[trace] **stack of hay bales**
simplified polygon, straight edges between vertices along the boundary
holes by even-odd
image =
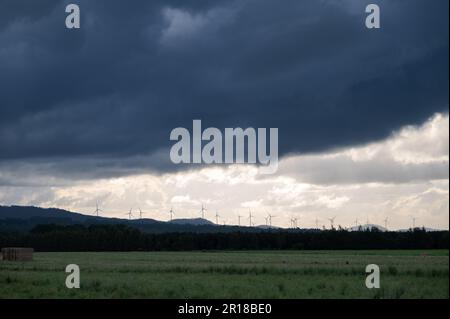
[[[30,248],[2,248],[1,252],[2,258],[5,261],[32,261],[33,257],[34,249]]]

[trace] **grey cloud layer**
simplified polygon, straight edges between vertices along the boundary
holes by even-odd
[[[352,160],[349,156],[340,155],[336,157],[324,158],[317,156],[302,158],[291,166],[288,164],[281,169],[280,173],[296,177],[303,182],[323,185],[344,184],[379,183],[403,183],[420,182],[432,180],[444,180],[449,178],[448,161],[428,163],[413,163],[405,164],[394,161],[392,158],[376,158],[366,161],[361,162]]]
[[[64,28],[64,1],[7,1],[0,2],[0,161],[27,161],[38,158],[68,162],[73,171],[86,171],[86,163],[107,157],[105,174],[114,174],[114,167],[127,166],[121,172],[133,171],[133,167],[142,167],[142,162],[131,159],[149,155],[149,168],[160,170],[174,169],[160,153],[170,146],[168,136],[173,127],[190,127],[193,119],[202,119],[205,125],[217,127],[280,127],[280,154],[320,151],[333,147],[365,143],[385,137],[403,125],[422,122],[433,113],[448,110],[448,0],[379,1],[383,15],[383,29],[373,32],[364,28],[365,13],[362,2],[350,1],[243,0],[239,1],[134,1],[128,4],[117,0],[76,1],[82,7],[82,30],[70,32]],[[89,160],[77,162],[77,157]]]
[[[288,158],[280,163],[279,174],[296,178],[301,182],[322,185],[357,184],[373,183],[394,184],[404,183],[429,182],[433,180],[449,180],[449,119],[448,114],[444,116],[439,114],[435,116],[419,127],[406,127],[386,140],[361,147],[350,148],[329,153],[292,157]]]

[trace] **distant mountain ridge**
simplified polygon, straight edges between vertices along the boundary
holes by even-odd
[[[89,216],[60,209],[52,208],[41,208],[30,206],[0,206],[0,218],[26,219],[37,218],[68,218],[74,220],[84,221],[90,218],[97,218],[93,216]]]
[[[202,218],[196,218],[192,219],[175,219],[171,221],[168,222],[172,224],[185,225],[210,225],[219,226],[221,225],[217,225],[210,221]]]
[[[167,222],[150,219],[126,219],[91,216],[55,208],[45,208],[21,206],[0,206],[0,231],[27,231],[38,225],[46,224],[67,225],[81,224],[84,225],[95,225],[102,224],[107,225],[124,224],[135,227],[145,232],[153,233],[176,232],[210,233],[219,232],[233,232],[237,231],[246,232],[252,232],[261,231],[260,229],[247,227],[227,226],[217,225],[210,221],[202,218],[186,219],[177,219]]]
[[[135,227],[145,232],[153,233],[176,232],[210,233],[221,232],[273,232],[282,230],[291,231],[319,231],[308,229],[286,229],[261,225],[252,227],[244,226],[232,226],[218,225],[206,219],[201,218],[185,219],[176,219],[167,222],[150,219],[126,219],[87,215],[56,208],[42,208],[30,206],[0,206],[0,231],[26,231],[31,229],[35,226],[45,224],[68,225],[80,224],[87,225],[96,225],[100,224],[109,225],[124,224]],[[382,226],[374,224],[368,224],[364,225],[356,226],[346,229],[349,231],[363,231],[376,229],[382,232],[389,231]],[[442,231],[436,229],[424,228],[428,232]],[[410,229],[394,230],[400,232],[410,231]]]

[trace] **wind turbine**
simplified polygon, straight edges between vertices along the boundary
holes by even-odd
[[[355,223],[355,227],[358,228],[359,222],[358,218],[356,218]]]
[[[249,210],[249,219],[250,227],[254,226],[253,225],[252,219],[253,217],[251,210]]]
[[[129,212],[129,213],[124,214],[126,215],[130,218],[128,219],[131,220],[133,216],[132,213],[132,207]]]
[[[143,213],[142,211],[139,207],[139,219],[142,220],[143,218],[144,211]]]
[[[336,218],[336,216],[332,218],[328,218],[328,220],[329,220],[331,225],[331,229],[334,229],[334,222]]]
[[[265,217],[266,226],[268,227],[269,225],[269,217]]]
[[[416,227],[416,224],[417,218],[413,216],[410,216],[412,220],[413,224],[413,229],[412,227],[413,231]]]
[[[387,216],[384,220],[385,228],[387,231],[388,227],[388,222],[389,218]]]
[[[316,229],[319,229],[319,221],[317,217],[316,217],[315,221],[316,225]]]
[[[172,207],[169,212],[170,214],[170,219],[172,222],[173,218],[174,213],[175,215],[173,208],[174,207]]]
[[[292,217],[290,221],[291,221],[291,227],[294,228],[298,228],[298,218]]]
[[[220,215],[219,216],[217,209],[216,211],[216,216],[215,214],[216,221],[216,225],[219,225],[219,221]]]
[[[103,211],[100,209],[99,210],[99,206],[97,202],[96,204],[96,208],[94,212],[95,213],[97,217],[99,217],[99,213]]]
[[[240,228],[241,224],[241,220],[242,216],[240,215],[238,215],[238,225]]]
[[[201,211],[202,219],[205,219],[205,215],[207,211],[207,210],[202,203],[202,207],[200,213]]]
[[[272,226],[272,218],[275,218],[276,216],[269,214],[268,216],[269,220],[269,224],[271,228]]]

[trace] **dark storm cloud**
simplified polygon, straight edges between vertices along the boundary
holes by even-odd
[[[2,0],[1,6],[0,17],[0,30],[6,26],[16,22],[35,21],[49,15],[54,7],[59,2],[52,0],[41,0],[37,1],[23,0]]]
[[[191,127],[193,119],[202,119],[204,125],[218,127],[280,127],[280,150],[281,154],[319,151],[334,147],[364,143],[385,137],[400,126],[421,122],[436,112],[448,110],[448,0],[376,1],[382,9],[382,29],[375,31],[364,28],[364,2],[356,0],[337,1],[297,0],[184,1],[166,0],[124,2],[119,0],[69,1],[80,5],[82,12],[82,29],[74,31],[65,29],[65,1],[10,1],[0,2],[0,161],[30,161],[37,158],[70,163],[72,170],[86,171],[86,158],[104,159],[110,173],[117,167],[147,166],[130,159],[148,156],[150,168],[158,170],[175,169],[161,153],[170,147],[169,132],[177,126]]]

